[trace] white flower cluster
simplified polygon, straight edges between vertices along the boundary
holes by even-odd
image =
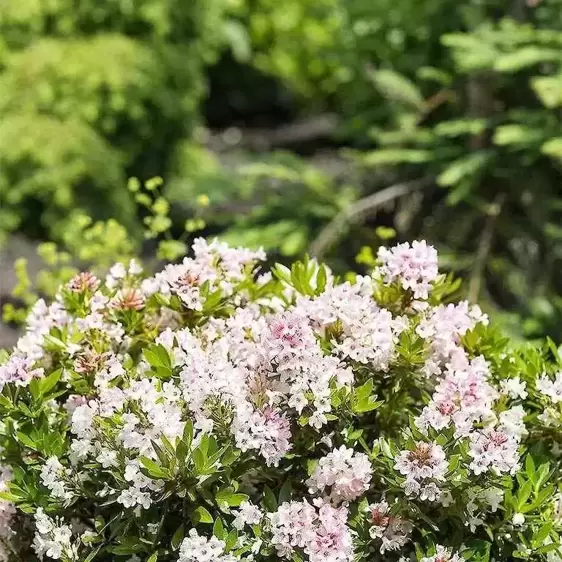
[[[183,540],[179,553],[179,557],[178,562],[235,562],[239,559],[233,555],[225,553],[225,543],[215,537],[207,538],[199,535],[195,529],[191,529],[187,538]]]
[[[42,561],[45,556],[55,560],[79,560],[77,546],[72,540],[72,531],[69,525],[65,524],[58,520],[54,520],[45,514],[43,508],[38,508],[35,517],[36,528],[37,530],[33,545],[35,551]]]
[[[331,491],[329,498],[336,503],[351,501],[363,495],[369,488],[372,469],[370,461],[367,455],[362,453],[355,453],[353,449],[348,448],[342,445],[339,449],[334,450],[324,457],[320,459],[307,483],[311,493],[325,492],[328,487]]]

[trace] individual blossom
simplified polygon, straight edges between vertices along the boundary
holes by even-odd
[[[370,485],[372,468],[368,456],[363,453],[356,453],[353,449],[342,446],[319,460],[311,476],[306,482],[311,493],[319,492],[324,493],[326,489],[330,489],[330,498],[336,503],[351,501],[359,497],[367,491]]]
[[[519,439],[528,433],[524,421],[526,414],[526,412],[520,404],[500,413],[499,418],[500,427],[506,430],[507,433],[513,436],[517,439]]]
[[[552,381],[547,375],[543,375],[537,380],[536,387],[539,392],[547,397],[555,404],[562,402],[562,372],[558,372],[555,377]]]
[[[526,399],[528,395],[526,388],[526,383],[521,380],[519,376],[500,381],[500,386],[502,393],[506,395],[515,400],[518,399]]]
[[[430,246],[424,241],[414,241],[411,245],[407,243],[400,244],[392,248],[380,247],[377,256],[380,263],[378,270],[387,285],[394,282],[399,282],[403,289],[411,291],[415,299],[427,299],[433,282],[438,278],[438,259],[437,252],[434,247]]]
[[[75,410],[80,406],[84,405],[87,401],[86,397],[79,395],[69,395],[64,404],[64,408],[67,412],[70,418],[71,418]]]
[[[460,557],[457,553],[453,553],[453,551],[441,545],[437,545],[435,554],[430,556],[421,558],[420,562],[462,562],[463,558]]]

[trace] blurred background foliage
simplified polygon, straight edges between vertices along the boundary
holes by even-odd
[[[235,244],[264,247],[279,261],[309,252],[328,261],[339,273],[372,265],[370,248],[393,239],[425,238],[439,248],[444,266],[466,278],[463,289],[468,298],[482,300],[513,333],[529,339],[547,334],[562,341],[562,121],[562,0],[284,0],[5,0],[0,7],[0,234],[6,244],[15,234],[49,242],[40,249],[48,270],[36,284],[46,294],[79,263],[106,265],[116,258],[142,252],[157,259],[177,259],[193,235],[218,235]],[[19,300],[32,300],[20,263]],[[12,307],[7,319],[18,319]],[[144,181],[161,175],[156,184]]]

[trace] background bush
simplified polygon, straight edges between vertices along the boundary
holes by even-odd
[[[0,229],[5,232],[22,231],[33,237],[63,242],[83,211],[95,220],[113,217],[125,226],[135,244],[140,243],[142,221],[152,214],[140,196],[125,189],[128,176],[163,176],[173,237],[218,233],[235,244],[264,245],[278,260],[312,251],[343,273],[355,265],[355,255],[395,233],[399,240],[425,237],[440,248],[443,265],[469,278],[464,290],[472,300],[480,296],[515,333],[532,338],[548,333],[559,339],[562,304],[557,272],[561,253],[560,207],[562,1],[556,0],[468,1],[309,0],[220,0],[183,3],[176,0],[81,2],[78,8],[69,0],[22,2],[8,0],[0,14]],[[405,187],[385,192],[386,187],[405,183]],[[362,252],[360,262],[369,264],[369,253]]]
[[[80,207],[97,217],[114,216],[132,228],[134,208],[124,189],[126,178],[132,172],[152,175],[165,169],[177,143],[190,135],[198,118],[198,106],[204,90],[203,65],[213,59],[220,33],[222,2],[164,0],[80,2],[66,0],[23,2],[9,0],[1,7],[0,30],[3,40],[0,56],[0,127],[3,137],[0,146],[0,181],[5,229],[22,228],[34,235],[58,236],[70,209]]]

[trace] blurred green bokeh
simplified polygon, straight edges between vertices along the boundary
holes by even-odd
[[[562,252],[562,0],[418,0],[140,0],[5,0],[0,9],[0,237],[20,232],[33,239],[52,240],[76,255],[72,242],[86,228],[80,221],[113,219],[126,229],[130,251],[138,251],[148,221],[156,239],[169,230],[173,237],[219,234],[231,243],[265,247],[279,260],[309,252],[319,254],[341,273],[356,267],[355,257],[363,247],[386,243],[381,228],[392,229],[398,239],[426,238],[440,249],[444,266],[468,278],[463,290],[471,298],[484,299],[514,333],[531,338],[547,334],[562,340],[562,282],[558,274]],[[140,194],[126,189],[128,177],[163,176],[162,194],[171,205],[168,213],[158,215]],[[97,249],[79,258],[88,261],[108,261],[111,253],[96,241]],[[169,240],[167,260],[184,248]],[[387,187],[404,184],[413,187],[382,193]]]

